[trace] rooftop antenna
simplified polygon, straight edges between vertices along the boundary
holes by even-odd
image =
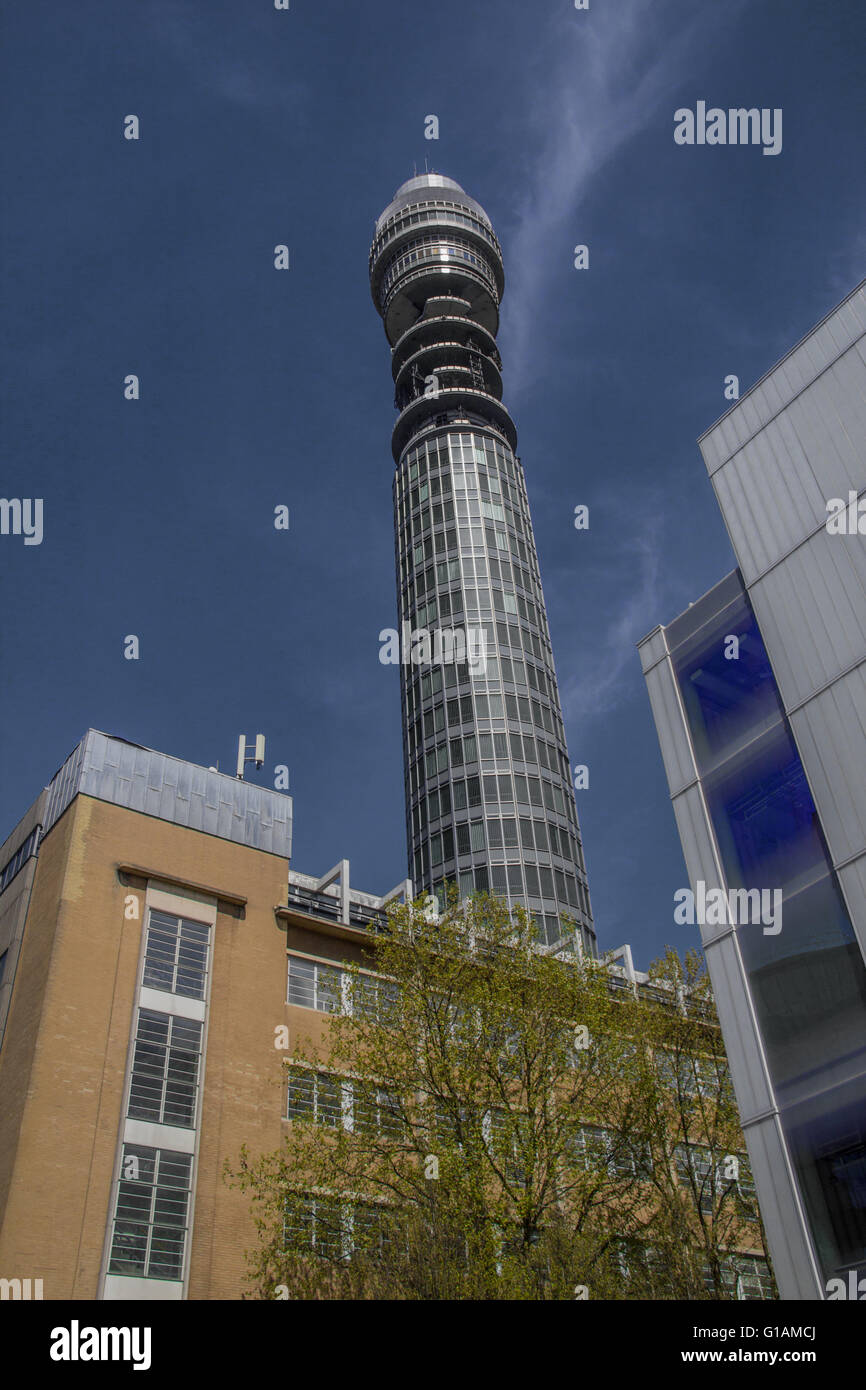
[[[243,734],[239,736],[237,768],[236,777],[243,781],[245,764],[253,761],[257,769],[263,767],[265,747],[265,738],[263,734],[256,734],[255,739],[255,745],[246,745],[246,736]]]

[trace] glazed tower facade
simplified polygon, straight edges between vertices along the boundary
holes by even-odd
[[[441,893],[445,882],[457,882],[462,896],[481,889],[530,908],[548,944],[573,943],[565,917],[578,924],[577,948],[596,955],[595,936],[549,633],[516,430],[502,399],[501,360],[495,343],[505,276],[500,248],[487,213],[450,178],[427,173],[404,182],[377,222],[369,263],[372,296],[391,346],[397,418],[392,437],[399,628],[403,641],[401,680],[409,868],[416,890]],[[444,631],[468,633],[468,653],[484,648],[485,662],[411,661],[413,634]]]

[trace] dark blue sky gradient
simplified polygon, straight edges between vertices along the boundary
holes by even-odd
[[[641,967],[669,941],[683,950],[698,937],[673,923],[673,894],[686,877],[634,643],[712,586],[735,562],[694,439],[724,411],[723,377],[736,372],[745,390],[864,276],[864,16],[862,0],[596,0],[582,13],[569,0],[295,1],[287,14],[263,0],[30,0],[5,8],[2,59],[2,495],[45,498],[43,545],[0,536],[0,837],[6,834],[89,725],[193,761],[232,770],[238,732],[267,734],[267,783],[277,762],[290,766],[297,868],[318,874],[348,855],[357,887],[383,893],[406,873],[398,671],[378,663],[378,630],[396,623],[389,438],[394,416],[387,344],[368,292],[367,255],[375,218],[416,166],[450,174],[486,207],[502,243],[507,275],[499,343],[530,496],[572,761],[589,764],[591,788],[577,795],[600,945],[632,944]],[[701,100],[711,105],[783,108],[783,151],[675,146],[673,111]],[[126,403],[121,384],[129,371],[141,376],[141,400]],[[291,271],[273,270],[273,245],[290,245]],[[126,113],[140,116],[141,140],[121,138]],[[272,529],[276,504],[291,507],[291,531]],[[573,269],[574,244],[590,244],[590,270]],[[141,660],[123,660],[123,636],[140,636]],[[576,503],[590,505],[590,531],[573,530]],[[439,116],[440,140],[424,140],[424,117]]]

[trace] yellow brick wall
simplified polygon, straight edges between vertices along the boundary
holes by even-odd
[[[247,1198],[222,1182],[223,1160],[234,1161],[244,1140],[254,1152],[276,1148],[280,1141],[281,1055],[274,1047],[274,1028],[299,1012],[308,1022],[316,1016],[285,1006],[285,934],[274,917],[273,907],[285,900],[287,865],[285,859],[79,795],[42,843],[0,1067],[0,1181],[6,1168],[9,1193],[0,1231],[0,1276],[43,1278],[45,1299],[96,1297],[110,1198],[144,913],[135,921],[124,918],[124,899],[135,888],[118,880],[117,863],[128,862],[169,877],[248,897],[246,908],[220,910],[216,923],[189,1297],[238,1299],[243,1291],[244,1250],[256,1240]]]

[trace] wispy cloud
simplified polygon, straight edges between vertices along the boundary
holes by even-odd
[[[593,632],[590,640],[581,644],[576,654],[576,670],[559,670],[561,699],[566,722],[609,716],[610,712],[628,701],[641,682],[636,644],[658,620],[668,598],[661,565],[666,521],[662,507],[640,508],[641,519],[618,533],[618,541],[607,548],[603,568],[587,578],[595,591],[605,593],[604,621]],[[621,512],[621,502],[612,501],[610,505]],[[603,504],[594,508],[597,513],[605,509]],[[612,536],[617,528],[609,527]]]
[[[661,0],[618,0],[617,4],[599,5],[584,13],[559,9],[544,37],[543,56],[526,97],[540,146],[526,200],[518,210],[509,253],[508,308],[502,331],[509,368],[509,390],[513,397],[527,390],[544,371],[544,364],[534,359],[532,337],[551,262],[551,251],[566,244],[563,234],[596,177],[628,140],[652,119],[692,64],[696,50],[710,46],[717,28],[734,20],[746,0],[715,7],[699,6],[689,20],[681,21],[682,6],[673,20]]]

